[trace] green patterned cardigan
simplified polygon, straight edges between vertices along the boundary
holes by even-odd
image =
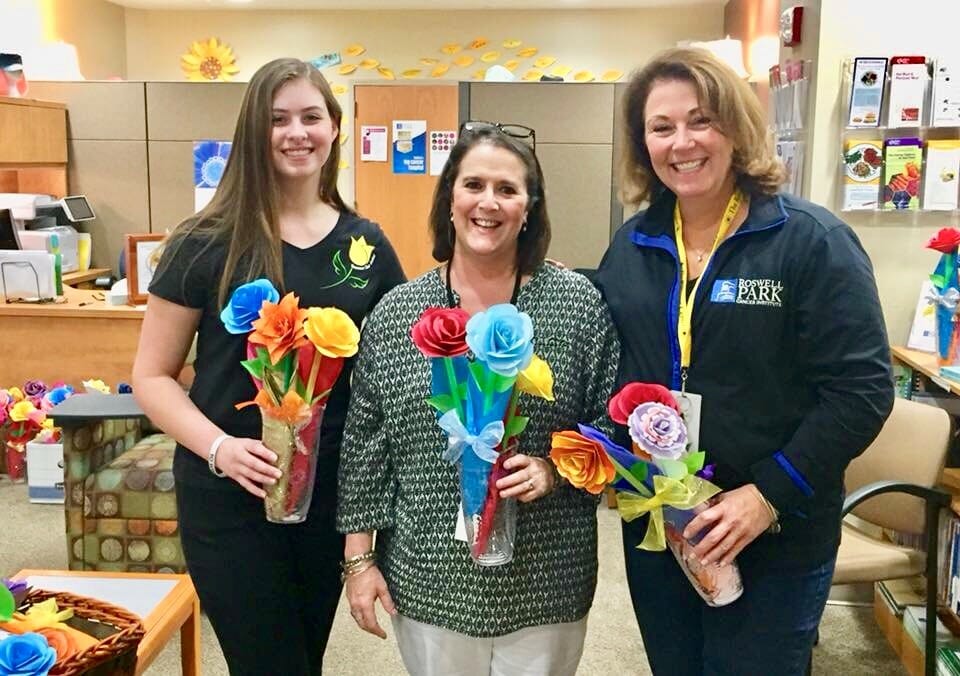
[[[440,459],[447,441],[425,399],[430,393],[430,364],[411,342],[410,328],[428,306],[446,306],[446,289],[437,269],[387,293],[365,324],[340,457],[338,527],[341,532],[377,531],[378,563],[400,614],[412,619],[476,637],[500,636],[525,627],[576,621],[587,615],[593,599],[597,573],[596,497],[561,482],[553,493],[529,504],[519,503],[515,556],[511,564],[483,568],[472,563],[466,543],[453,538],[459,501],[456,467]],[[520,452],[541,457],[548,455],[551,432],[575,428],[579,421],[612,431],[605,404],[613,388],[620,347],[609,314],[597,291],[584,276],[543,264],[520,290],[516,305],[533,319],[535,352],[549,363],[554,373],[555,403],[520,394],[520,408],[531,420],[520,438]]]

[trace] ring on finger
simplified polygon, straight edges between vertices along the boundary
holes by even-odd
[[[531,491],[534,490],[534,482],[532,478],[531,478],[527,480],[527,491]]]

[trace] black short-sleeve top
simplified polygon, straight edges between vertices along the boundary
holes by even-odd
[[[202,310],[199,326],[194,381],[189,393],[190,398],[207,417],[229,434],[240,437],[260,438],[261,428],[260,414],[255,405],[236,411],[235,403],[253,400],[256,394],[255,387],[240,362],[246,358],[246,335],[232,335],[226,331],[220,318],[218,291],[227,251],[226,242],[212,242],[200,235],[187,235],[180,245],[167,248],[149,287],[149,293],[180,305]],[[294,291],[300,297],[300,308],[336,306],[349,314],[358,327],[384,294],[406,279],[395,252],[378,225],[353,213],[342,211],[334,228],[324,239],[312,246],[302,249],[286,242],[281,245],[285,292]],[[353,359],[348,359],[329,399],[323,419],[320,446],[323,453],[336,454],[339,450],[348,401]],[[177,481],[223,486],[229,482],[219,482],[210,474],[205,461],[179,447],[174,468]],[[239,277],[231,285],[231,290],[250,280]]]

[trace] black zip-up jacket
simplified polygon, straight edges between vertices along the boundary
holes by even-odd
[[[724,490],[753,482],[781,514],[781,534],[761,536],[740,555],[741,560],[807,565],[828,560],[838,549],[844,468],[874,440],[892,407],[894,395],[887,338],[871,263],[853,231],[826,209],[787,195],[752,195],[746,222],[719,246],[704,271],[694,299],[692,356],[686,390],[703,395],[699,446],[717,466],[715,481]],[[678,294],[682,292],[673,224],[674,195],[668,192],[620,227],[594,278],[609,306],[623,346],[617,387],[629,381],[654,382],[680,389],[680,354],[677,333]],[[647,519],[638,519],[625,527],[645,529]]]

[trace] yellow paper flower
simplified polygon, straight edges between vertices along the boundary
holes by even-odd
[[[341,95],[346,94],[348,90],[346,86],[341,84],[332,85],[331,89],[335,95]]]
[[[553,376],[551,368],[547,362],[534,355],[527,368],[519,372],[516,384],[521,391],[531,395],[543,398],[548,401],[554,401],[553,388]]]
[[[8,393],[13,400],[13,401],[18,402],[24,400],[25,396],[21,389],[17,387],[13,387],[8,390]]]
[[[438,59],[431,57],[420,57],[420,63],[424,65],[429,66],[437,65],[440,61]]]
[[[564,77],[572,71],[572,67],[563,65],[556,65],[551,71],[551,75],[560,77]]]
[[[493,63],[499,58],[500,54],[499,52],[494,50],[495,51],[489,51],[484,53],[480,56],[480,60],[485,63]]]
[[[422,74],[422,69],[415,68],[413,69],[409,69],[402,71],[401,76],[406,79],[413,79],[418,77]]]
[[[448,55],[452,55],[455,54],[461,50],[461,45],[457,43],[445,43],[440,49],[441,52]]]
[[[231,48],[225,43],[221,43],[216,37],[212,37],[207,40],[193,42],[189,51],[181,56],[181,67],[189,81],[211,81],[215,80],[230,81],[239,70],[235,63],[235,57]]]
[[[481,37],[475,39],[468,45],[468,49],[481,49],[488,44],[488,39]]]
[[[338,67],[337,71],[341,75],[348,75],[354,72],[358,68],[357,64],[343,64]]]
[[[338,308],[332,307],[319,308],[313,307],[308,309],[303,325],[306,336],[322,355],[330,357],[349,357],[357,353],[360,336],[358,328],[348,314]]]
[[[450,67],[449,64],[438,64],[431,72],[431,77],[438,78],[436,77],[441,77],[446,74]]]
[[[542,76],[542,71],[534,69],[530,69],[523,74],[522,80],[527,81],[539,81]]]
[[[392,69],[385,67],[380,67],[376,68],[378,73],[382,78],[389,80],[395,80],[395,75]]]
[[[362,269],[370,264],[375,247],[367,243],[364,236],[357,238],[351,237],[351,243],[348,255],[351,262],[355,268]]]
[[[365,69],[373,69],[380,65],[380,61],[376,59],[369,58],[359,62],[358,67]]]
[[[487,69],[479,69],[472,74],[472,78],[478,80],[484,80],[486,73]]]
[[[23,422],[29,420],[30,416],[36,409],[34,405],[28,400],[23,400],[17,402],[10,410],[9,416],[11,421],[16,422]]]
[[[594,76],[592,72],[588,70],[583,70],[576,72],[573,79],[577,82],[589,82],[593,80]]]
[[[556,57],[550,56],[542,56],[534,61],[534,67],[540,69],[544,69],[552,65],[556,62]]]
[[[537,47],[530,46],[522,49],[517,52],[517,56],[521,58],[528,58],[534,56],[539,51]]]
[[[516,39],[508,39],[503,41],[502,46],[506,49],[512,49],[518,47],[522,42]]]
[[[518,67],[520,63],[519,60],[513,59],[504,62],[503,67],[512,72]]]
[[[456,57],[453,62],[456,66],[463,67],[468,67],[473,64],[474,60],[474,56],[463,54]]]
[[[358,56],[364,53],[366,50],[364,46],[360,44],[351,44],[343,51],[349,56]]]
[[[614,70],[607,70],[600,76],[600,80],[604,82],[613,82],[619,80],[623,75],[623,71],[612,69]]]
[[[89,394],[92,391],[98,392],[104,394],[110,394],[110,387],[101,380],[100,379],[82,380],[82,385]]]

